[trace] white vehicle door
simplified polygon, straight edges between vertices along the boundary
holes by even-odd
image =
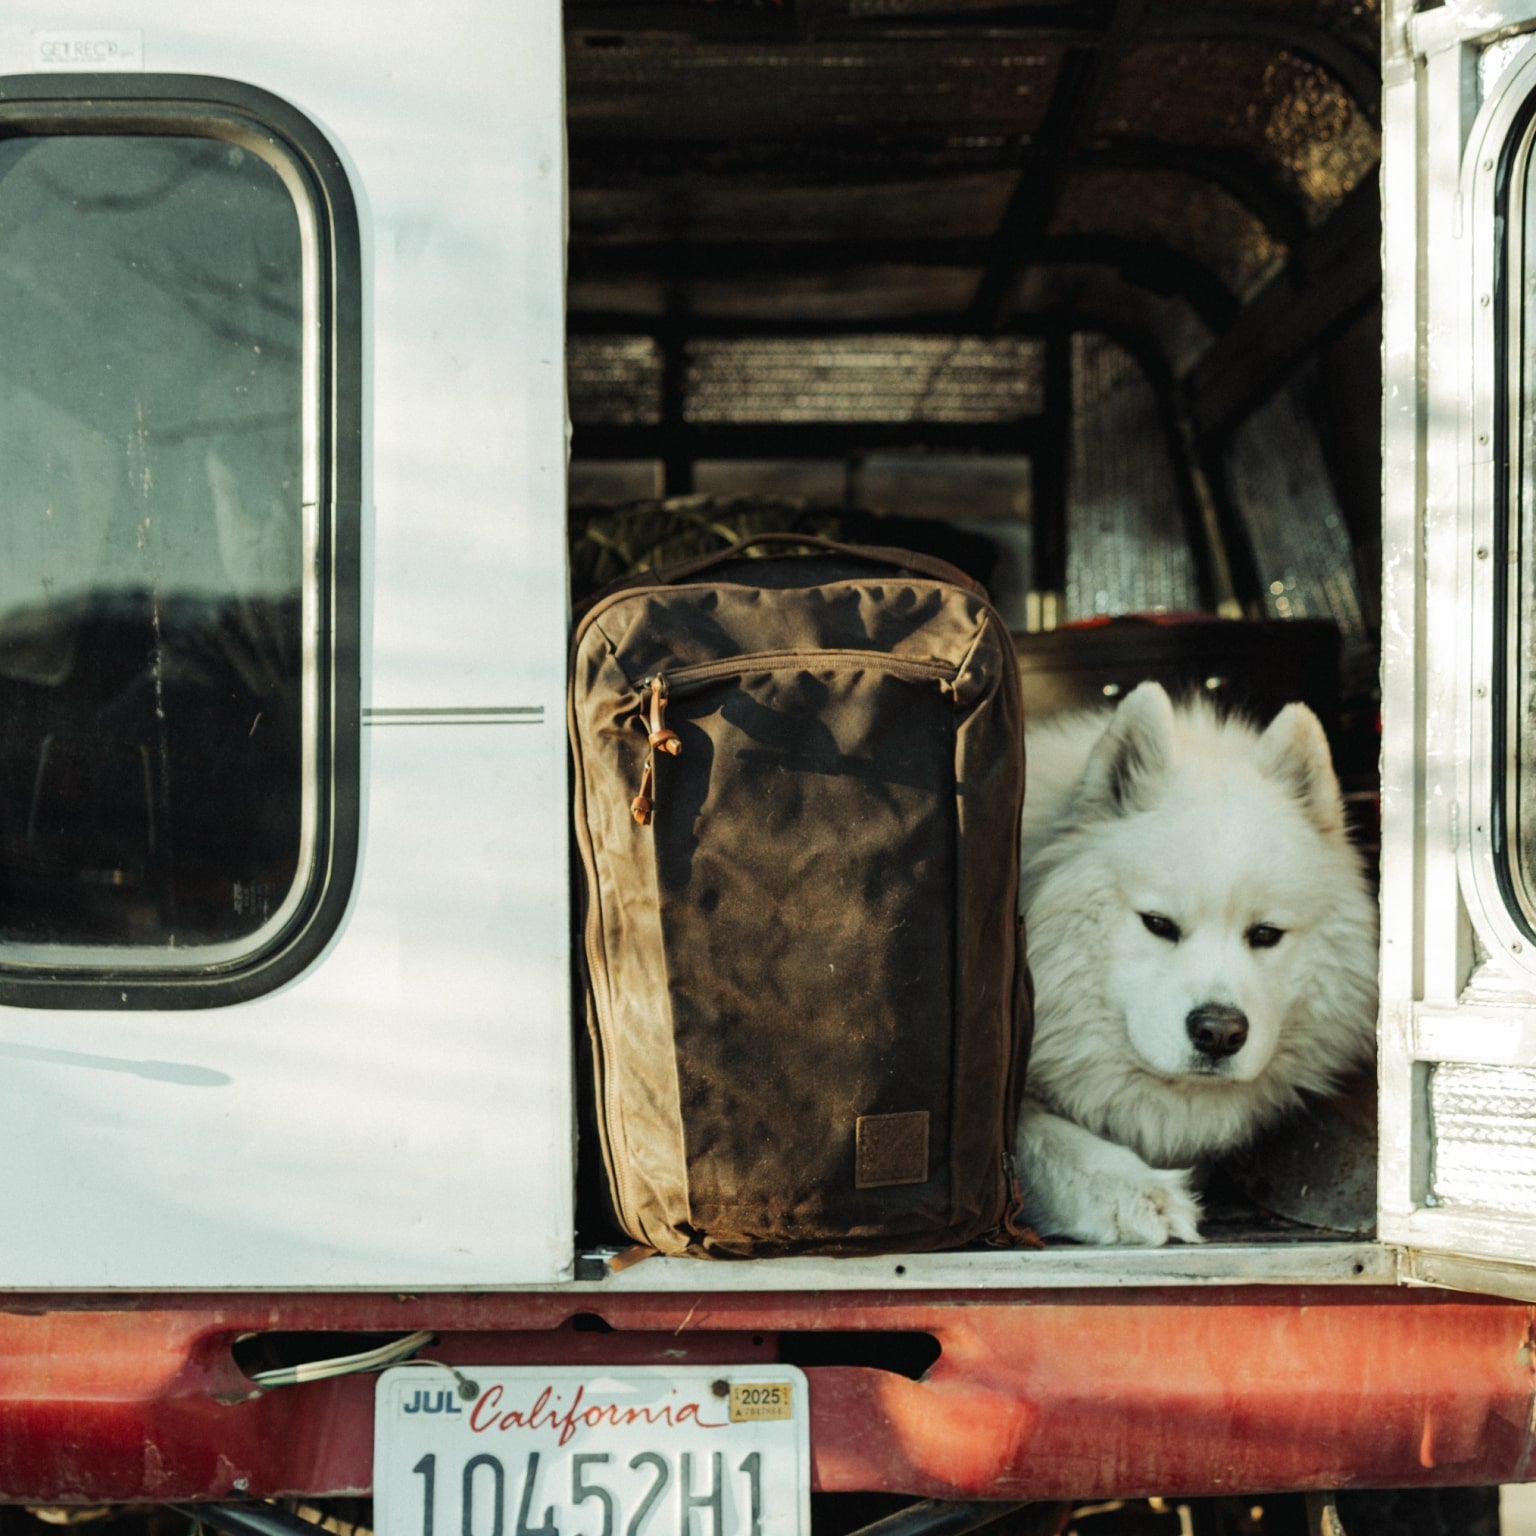
[[[1401,0],[1386,7],[1384,42],[1384,474],[1381,1237],[1403,1247],[1405,1279],[1536,1300],[1536,744],[1536,4],[1454,1],[1431,11]]]
[[[387,8],[281,0],[256,8],[142,0],[101,25],[42,0],[15,0],[0,23],[0,1179],[0,1288],[419,1289],[556,1283],[572,1271],[573,1160],[565,731],[564,159],[561,14],[549,0],[404,0]]]

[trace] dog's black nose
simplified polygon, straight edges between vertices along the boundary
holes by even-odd
[[[1248,1033],[1248,1020],[1239,1009],[1217,1004],[1209,1004],[1190,1011],[1186,1020],[1187,1031],[1197,1050],[1203,1055],[1214,1059],[1228,1057],[1237,1053],[1246,1041]]]

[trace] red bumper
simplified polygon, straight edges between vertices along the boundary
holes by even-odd
[[[0,1501],[32,1503],[215,1500],[251,1495],[365,1493],[371,1482],[372,1378],[358,1376],[258,1393],[235,1365],[230,1348],[240,1335],[267,1330],[438,1330],[442,1342],[425,1353],[468,1363],[778,1359],[786,1333],[929,1333],[942,1351],[920,1381],[866,1365],[810,1365],[814,1479],[821,1490],[889,1490],[934,1497],[1055,1498],[1508,1482],[1527,1478],[1534,1408],[1531,1307],[1424,1291],[1245,1289],[1199,1291],[822,1295],[526,1295],[71,1298],[0,1297]]]

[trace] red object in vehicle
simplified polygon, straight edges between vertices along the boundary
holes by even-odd
[[[806,1359],[811,1390],[813,1479],[820,1490],[887,1490],[942,1498],[1053,1498],[1509,1482],[1528,1476],[1533,1408],[1532,1309],[1522,1304],[1428,1291],[1255,1287],[1123,1292],[893,1293],[834,1295],[636,1294],[374,1296],[8,1297],[0,1314],[0,1499],[13,1502],[206,1501],[270,1495],[364,1493],[371,1483],[373,1377],[361,1375],[261,1391],[238,1369],[230,1349],[241,1336],[261,1331],[438,1331],[426,1354],[458,1363],[636,1362]],[[931,1335],[940,1352],[920,1380],[865,1364],[814,1364],[854,1336],[901,1355],[890,1335]],[[818,1350],[804,1335],[836,1334]]]

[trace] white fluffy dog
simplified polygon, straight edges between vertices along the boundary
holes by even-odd
[[[1377,964],[1375,906],[1345,832],[1340,794],[1323,730],[1306,706],[1291,704],[1264,731],[1198,704],[1174,706],[1161,686],[1136,687],[1114,711],[1049,720],[1028,733],[1021,900],[1036,991],[1036,1030],[1016,1146],[1027,1220],[1040,1231],[1108,1245],[1200,1241],[1190,1165],[1238,1147],[1312,1093],[1326,1093],[1370,1057],[1374,1038]]]

